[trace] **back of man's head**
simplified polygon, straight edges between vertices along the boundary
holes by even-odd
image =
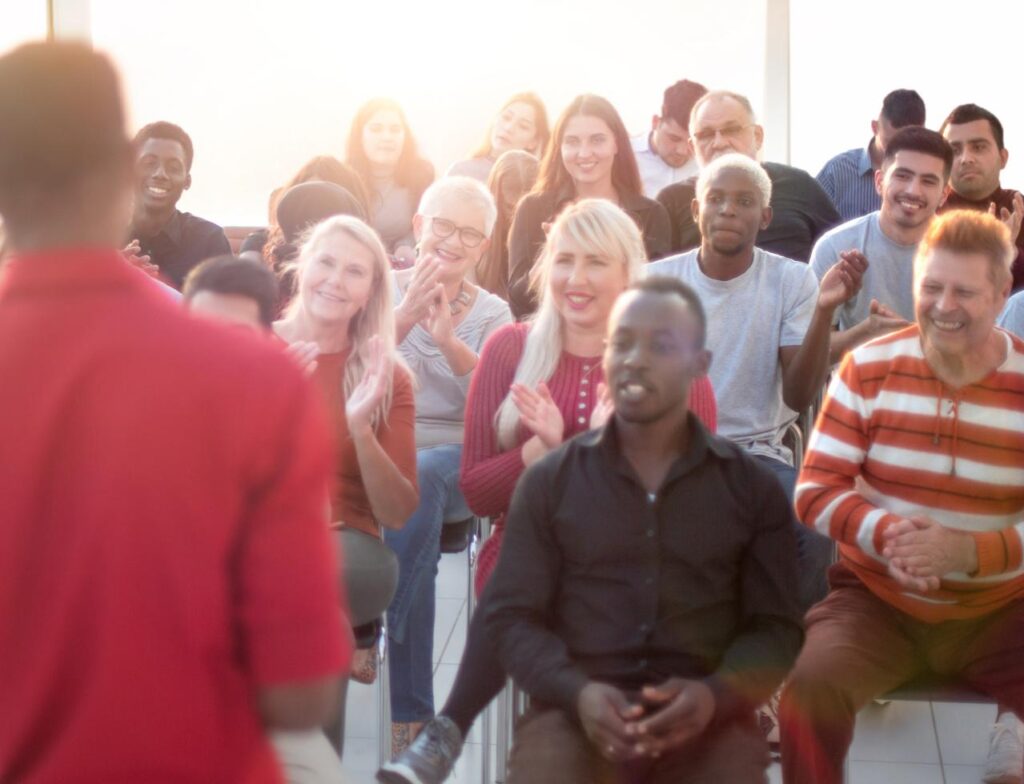
[[[888,122],[892,129],[897,129],[909,126],[924,126],[926,118],[926,110],[924,102],[920,95],[914,90],[906,89],[897,89],[886,95],[883,101],[880,117]]]
[[[683,78],[666,89],[664,93],[660,118],[674,120],[681,129],[687,129],[689,125],[690,115],[694,105],[708,90],[702,85]]]
[[[949,125],[961,125],[977,121],[984,120],[988,122],[996,145],[999,150],[1004,150],[1004,131],[1002,123],[993,113],[973,103],[959,105],[953,109],[943,122],[939,130],[940,133],[944,133]]]
[[[110,183],[111,194],[127,185],[131,160],[118,77],[109,59],[78,43],[35,43],[22,46],[0,58],[0,213],[13,242],[32,224],[51,219],[54,214],[65,214],[78,196],[80,186],[88,180]]]
[[[937,132],[920,126],[909,126],[900,130],[894,135],[885,148],[884,164],[885,168],[894,160],[897,153],[901,151],[908,151],[917,152],[933,156],[943,161],[945,177],[948,178],[953,162],[953,150],[949,142]]]
[[[248,325],[270,330],[276,314],[278,295],[277,279],[268,268],[257,262],[230,255],[223,255],[206,260],[192,270],[184,282],[183,295],[186,302],[196,308],[196,299],[205,293],[219,296],[209,297],[197,309],[206,310],[212,315],[231,321],[239,321],[235,317],[240,310],[222,301],[223,297],[250,300],[256,306],[253,312],[259,321]]]

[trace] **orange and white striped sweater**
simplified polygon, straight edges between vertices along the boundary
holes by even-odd
[[[802,522],[840,542],[841,558],[876,595],[914,617],[929,623],[983,616],[1024,595],[1024,341],[1004,332],[1008,348],[1006,361],[981,381],[958,390],[943,385],[924,358],[917,325],[868,342],[847,355],[831,384],[810,443],[796,489],[795,508]],[[976,574],[950,573],[935,592],[919,593],[906,590],[888,575],[886,561],[882,556],[884,530],[898,520],[915,514],[926,515],[949,527],[971,532],[977,545],[979,569]]]

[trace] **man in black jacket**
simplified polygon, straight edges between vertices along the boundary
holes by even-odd
[[[757,236],[756,247],[806,263],[816,239],[842,220],[827,194],[810,174],[800,169],[777,163],[762,163],[772,182],[772,222]],[[764,129],[757,123],[749,100],[742,95],[724,91],[706,93],[693,107],[690,122],[691,140],[698,163],[702,167],[720,155],[729,152],[738,152],[756,160],[764,140]],[[679,253],[698,247],[701,241],[693,210],[694,181],[675,183],[662,190],[656,198],[668,211],[672,226],[672,253]]]

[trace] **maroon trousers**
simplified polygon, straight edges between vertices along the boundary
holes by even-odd
[[[604,758],[585,735],[579,724],[573,721],[561,709],[536,706],[527,711],[517,725],[514,742],[509,761],[507,784],[764,784],[769,763],[768,747],[751,716],[748,722],[737,722],[697,738],[679,749],[655,759],[636,760],[626,763],[613,763]]]
[[[928,624],[915,619],[873,595],[845,566],[833,566],[830,576],[832,591],[806,614],[806,642],[784,689],[779,710],[784,784],[842,784],[843,764],[852,739],[856,713],[871,700],[930,670],[942,676],[955,676],[1024,718],[1024,601],[1016,601],[981,619]]]

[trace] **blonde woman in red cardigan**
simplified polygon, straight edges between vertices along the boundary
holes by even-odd
[[[570,206],[554,221],[531,283],[541,303],[531,322],[508,325],[496,331],[485,344],[468,394],[460,486],[473,513],[493,518],[495,531],[482,550],[477,573],[477,590],[481,591],[498,557],[505,515],[516,483],[525,468],[571,437],[603,423],[611,409],[604,392],[601,358],[609,315],[616,298],[640,275],[646,260],[642,236],[634,221],[617,206],[607,200],[585,199]],[[412,746],[378,772],[378,780],[395,784],[432,784],[446,779],[474,719],[504,686],[506,676],[475,618],[451,695],[439,716],[428,722]],[[692,389],[690,407],[711,431],[715,429],[716,411],[711,384],[704,378]]]

